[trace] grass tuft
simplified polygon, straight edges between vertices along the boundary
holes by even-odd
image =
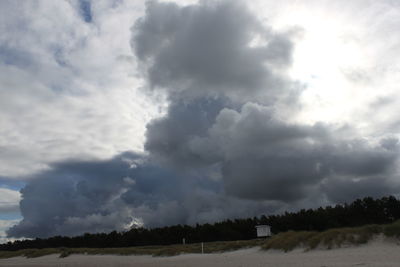
[[[262,247],[264,249],[275,249],[282,250],[286,252],[287,252],[294,249],[294,248],[306,245],[308,241],[309,240],[314,237],[317,233],[315,232],[309,232],[303,231],[299,232],[289,231],[274,236],[267,241],[266,242]]]
[[[391,224],[385,226],[383,232],[385,236],[390,237],[395,237],[399,238],[400,236],[400,220],[397,221]]]

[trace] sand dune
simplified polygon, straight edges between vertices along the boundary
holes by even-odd
[[[30,259],[19,257],[7,259],[0,259],[0,266],[75,266],[73,267],[84,266],[92,267],[97,266],[138,266],[142,267],[165,266],[175,266],[179,267],[188,266],[221,266],[226,267],[269,266],[273,267],[282,266],[295,267],[305,266],[309,267],[358,266],[381,266],[383,267],[400,266],[400,246],[393,242],[389,242],[381,240],[376,240],[368,244],[355,247],[351,247],[326,250],[315,250],[307,252],[299,249],[286,253],[279,251],[262,251],[258,248],[245,249],[231,252],[216,254],[189,254],[171,257],[131,256],[99,255],[72,255],[66,258],[58,258],[58,255],[52,255]]]

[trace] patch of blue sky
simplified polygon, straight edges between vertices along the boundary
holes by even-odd
[[[0,188],[4,188],[16,191],[18,191],[23,188],[26,184],[26,182],[18,180],[11,179],[5,178],[0,176]]]
[[[0,44],[0,64],[8,65],[12,65],[21,68],[28,68],[33,65],[34,61],[34,60],[31,54],[25,51],[19,49],[13,48],[3,44]]]
[[[90,0],[81,0],[79,1],[80,11],[81,15],[84,21],[91,24],[92,20],[91,4]]]
[[[22,216],[20,212],[1,212],[0,215],[0,220],[22,220]]]

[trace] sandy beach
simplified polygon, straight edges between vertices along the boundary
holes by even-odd
[[[368,244],[355,247],[340,248],[328,250],[316,250],[305,252],[301,249],[297,249],[293,251],[286,253],[279,251],[262,251],[258,248],[253,248],[218,254],[189,254],[170,257],[134,256],[98,255],[74,255],[64,258],[59,258],[58,255],[50,255],[38,258],[28,259],[21,257],[0,260],[0,266],[83,266],[93,267],[96,266],[139,266],[143,267],[164,266],[175,266],[179,267],[188,266],[219,266],[223,267],[268,266],[274,267],[278,266],[297,267],[303,266],[312,267],[367,266],[375,266],[390,267],[399,266],[400,262],[400,246],[394,243],[381,240],[376,240]]]

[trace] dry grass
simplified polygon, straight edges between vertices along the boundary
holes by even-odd
[[[15,251],[0,251],[0,258],[8,258],[20,256],[24,256],[28,258],[32,258],[39,257],[52,254],[56,254],[60,253],[61,249],[57,248],[47,248],[43,249],[27,249]]]
[[[400,236],[400,220],[397,221],[391,224],[385,226],[383,232],[387,237],[395,237],[399,238]]]
[[[204,243],[204,253],[218,253],[253,247],[260,247],[265,250],[272,249],[282,250],[286,252],[290,251],[296,248],[302,248],[309,250],[319,247],[331,249],[345,245],[354,245],[366,243],[378,234],[383,234],[388,237],[400,238],[400,220],[391,224],[385,225],[368,225],[360,227],[331,229],[323,232],[291,231],[278,234],[268,239],[260,239],[236,241],[216,242],[212,242]],[[103,254],[124,255],[141,255],[164,256],[171,256],[190,253],[201,253],[201,243],[194,244],[161,246],[147,246],[135,247],[113,248],[57,248],[35,249],[28,249],[16,251],[0,251],[0,258],[8,258],[22,256],[30,258],[53,254],[58,254],[62,257],[66,257],[72,254],[78,254],[99,255]]]
[[[296,248],[305,248],[305,250],[310,250],[319,247],[330,249],[340,247],[344,245],[355,245],[367,243],[369,241],[376,235],[383,233],[387,236],[400,236],[400,222],[396,222],[388,225],[368,225],[360,227],[331,229],[323,232],[297,232],[291,231],[279,234],[268,240],[265,244],[261,246],[264,249],[278,249],[287,252]]]
[[[101,254],[124,255],[141,255],[164,256],[171,256],[190,253],[201,253],[201,243],[196,243],[194,244],[161,246],[123,247],[125,248],[61,248],[39,249],[28,249],[16,251],[0,251],[0,258],[8,258],[20,256],[24,256],[29,258],[42,256],[52,254],[59,254],[61,258],[66,257],[72,254],[80,254],[97,255]],[[216,253],[236,250],[246,248],[260,246],[266,241],[257,239],[255,240],[229,241],[223,242],[210,242],[204,243],[204,253]]]
[[[309,232],[303,231],[297,232],[293,231],[289,231],[287,232],[281,233],[275,236],[274,236],[267,241],[262,246],[263,249],[275,249],[282,250],[286,252],[291,250],[297,247],[305,245],[309,239],[316,235],[316,232]]]

